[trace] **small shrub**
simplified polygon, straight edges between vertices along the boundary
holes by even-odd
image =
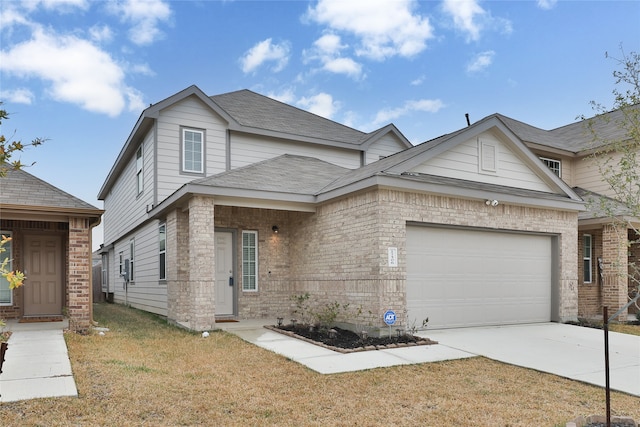
[[[311,295],[307,292],[299,295],[293,295],[289,298],[295,303],[295,308],[296,309],[292,310],[292,315],[299,317],[300,323],[304,324],[308,324],[310,320],[310,304],[309,300]]]
[[[331,303],[326,303],[319,311],[313,312],[313,316],[316,321],[319,325],[320,329],[327,330],[334,326],[336,320],[340,314],[348,309],[349,304],[341,304],[335,301]]]

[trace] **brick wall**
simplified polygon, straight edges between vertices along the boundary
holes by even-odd
[[[175,248],[167,253],[167,279],[168,317],[170,321],[192,330],[203,331],[213,329],[215,322],[214,279],[215,275],[214,224],[214,198],[196,196],[190,200],[188,212],[178,209],[169,213],[166,220],[167,230],[167,248]]]
[[[584,230],[579,232],[578,237],[578,282],[579,304],[578,317],[591,318],[602,314],[602,282],[598,265],[598,259],[603,256],[602,249],[602,230],[597,230]],[[592,238],[593,253],[592,257],[593,267],[593,279],[591,283],[584,283],[584,276],[583,257],[584,255],[583,238],[584,234],[590,234]]]
[[[91,258],[90,233],[89,220],[85,218],[72,218],[69,219],[68,261],[67,280],[67,306],[70,323],[70,327],[77,331],[83,332],[89,330],[91,319],[91,301],[90,297],[91,289]]]
[[[602,300],[602,305],[609,307],[609,315],[613,314],[621,307],[627,303],[628,287],[628,262],[627,239],[628,235],[626,226],[611,224],[603,227],[602,235],[603,259]],[[619,319],[626,320],[627,310],[624,310],[620,315]]]
[[[385,189],[365,192],[318,206],[315,213],[310,213],[223,206],[216,206],[213,214],[213,199],[191,202],[188,213],[174,211],[167,218],[167,246],[177,248],[177,254],[167,254],[169,318],[187,324],[206,326],[210,307],[198,300],[208,296],[207,284],[213,289],[214,270],[213,249],[213,223],[217,229],[236,230],[237,309],[240,318],[290,317],[295,305],[290,296],[309,292],[317,305],[337,301],[343,304],[350,303],[353,312],[338,321],[379,324],[382,313],[387,307],[404,307],[406,295],[406,223],[413,222],[538,232],[559,236],[558,310],[561,321],[574,320],[578,315],[577,262],[577,213],[502,204],[496,207],[485,206],[484,201],[463,200],[450,197],[410,193]],[[242,230],[258,231],[258,290],[254,292],[242,291]],[[389,246],[398,248],[399,267],[389,267],[387,261]],[[358,307],[362,307],[362,314],[355,321],[353,313]],[[272,225],[279,226],[279,234],[273,234]],[[200,320],[195,317],[200,311],[204,317]],[[194,265],[200,266],[196,277]],[[404,325],[405,319],[401,318],[398,325]]]

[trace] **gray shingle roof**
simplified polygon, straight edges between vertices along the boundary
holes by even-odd
[[[213,96],[209,98],[241,125],[247,127],[283,133],[292,135],[357,145],[366,138],[368,134],[281,102],[245,89],[238,91]]]
[[[41,207],[48,207],[57,209],[86,210],[99,211],[99,209],[28,173],[22,170],[9,170],[6,177],[0,178],[0,205],[13,205]]]
[[[626,138],[626,129],[620,124],[624,118],[622,110],[616,110],[605,114],[573,123],[551,130],[544,130],[519,121],[500,114],[495,114],[489,117],[497,117],[524,142],[537,144],[576,153],[596,148],[603,145],[603,141],[619,141]],[[587,127],[587,123],[592,123],[593,129],[599,137],[598,141],[594,141],[593,135]]]
[[[191,183],[196,184],[239,189],[277,192],[295,194],[314,195],[336,178],[349,172],[350,170],[315,158],[292,155],[283,155],[278,157],[212,176],[196,180]]]
[[[586,211],[580,212],[578,218],[582,220],[608,218],[612,216],[632,216],[634,212],[622,203],[616,200],[600,194],[578,187],[574,187],[573,190],[577,194],[586,202]]]

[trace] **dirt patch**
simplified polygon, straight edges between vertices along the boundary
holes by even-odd
[[[397,348],[422,345],[428,345],[437,344],[437,342],[426,338],[417,337],[413,335],[403,334],[390,336],[372,337],[363,337],[351,331],[335,327],[330,330],[324,330],[316,328],[311,329],[309,326],[302,326],[285,325],[281,326],[264,326],[268,329],[343,353]]]

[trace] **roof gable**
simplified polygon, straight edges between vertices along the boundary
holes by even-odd
[[[10,206],[14,208],[18,207],[22,207],[26,209],[33,209],[42,210],[46,208],[57,212],[70,211],[78,213],[84,212],[87,214],[100,216],[102,211],[94,206],[22,170],[9,170],[6,177],[0,178],[0,206],[6,207]]]
[[[322,190],[326,193],[334,193],[340,189],[342,191],[376,177],[394,177],[415,182],[421,181],[450,188],[455,187],[466,188],[471,182],[478,191],[484,189],[522,195],[524,190],[531,197],[545,197],[545,193],[567,200],[581,202],[580,198],[558,177],[549,170],[497,117],[492,116],[473,125],[455,132],[424,143],[358,169],[338,178]],[[511,177],[516,176],[521,179],[517,182],[511,182],[509,175],[500,175],[500,163],[495,172],[490,170],[483,174],[478,170],[480,157],[479,147],[482,140],[494,143],[497,149],[502,149],[502,154],[498,153],[498,162],[501,156],[505,156],[504,160],[510,163]],[[409,184],[410,188],[419,188],[413,184]],[[466,163],[460,160],[467,156]]]

